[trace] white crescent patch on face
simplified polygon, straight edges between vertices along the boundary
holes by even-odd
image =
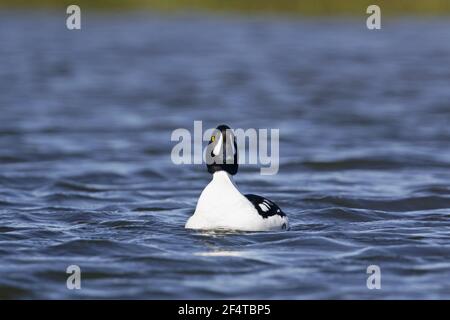
[[[223,142],[222,133],[220,132],[218,137],[216,137],[216,139],[220,139],[219,140],[213,150],[213,154],[216,156],[219,155],[220,152],[222,147]]]

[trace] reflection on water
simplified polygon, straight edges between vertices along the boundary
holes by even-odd
[[[211,251],[209,252],[201,252],[196,254],[196,255],[203,256],[222,256],[226,257],[227,256],[234,257],[238,257],[243,256],[242,252],[232,251]]]
[[[450,298],[450,266],[445,260],[450,254],[450,103],[450,26],[448,21],[386,21],[379,32],[368,31],[362,21],[217,18],[199,16],[171,17],[112,15],[86,16],[81,32],[66,31],[62,17],[46,13],[27,14],[2,12],[0,19],[0,270],[0,298],[290,298]],[[210,178],[203,166],[175,166],[170,162],[171,132],[177,128],[191,128],[194,120],[203,120],[206,128],[225,123],[238,128],[280,128],[280,172],[275,176],[261,176],[257,167],[244,165],[235,178],[242,191],[264,195],[276,201],[289,216],[292,229],[288,232],[246,233],[202,233],[184,230],[184,223],[193,212],[198,195]],[[67,265],[78,264],[82,272],[82,290],[72,292],[65,287]],[[382,267],[382,291],[366,289],[366,267],[372,264]]]

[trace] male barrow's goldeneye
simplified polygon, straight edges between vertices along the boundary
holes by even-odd
[[[246,231],[262,231],[285,230],[289,228],[288,218],[276,204],[263,197],[251,194],[242,195],[231,177],[238,172],[237,149],[236,139],[231,129],[225,125],[219,125],[211,136],[206,152],[208,172],[213,175],[212,181],[203,190],[199,198],[194,215],[190,217],[185,226],[189,229],[201,229],[205,230],[218,229]]]

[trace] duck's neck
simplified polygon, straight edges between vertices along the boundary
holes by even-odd
[[[218,171],[213,174],[212,182],[215,183],[230,183],[235,187],[237,187],[234,182],[233,179],[232,175],[231,175],[225,171],[221,170],[222,171]]]
[[[240,192],[234,183],[231,175],[224,171],[218,171],[214,173],[211,181],[202,192],[197,205],[196,212],[209,215],[214,214],[219,215],[225,215],[240,207],[244,204],[248,202]]]
[[[239,192],[237,186],[233,180],[233,176],[228,173],[225,171],[221,170],[214,173],[211,182],[209,183],[209,187],[212,188],[220,193],[220,192],[225,193],[229,191],[229,190],[233,190]]]
[[[230,174],[223,170],[219,171],[217,171],[213,173],[213,179],[227,179],[232,180],[232,176]]]

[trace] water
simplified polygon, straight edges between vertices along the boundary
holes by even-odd
[[[450,40],[449,20],[385,20],[381,31],[367,31],[364,19],[339,20],[187,16],[125,15],[83,15],[83,31],[66,31],[64,13],[37,13],[4,12],[0,13],[0,298],[193,298],[269,298],[282,299],[329,298],[387,299],[398,298],[450,298]],[[292,228],[287,232],[216,233],[188,231],[182,226],[194,210],[198,196],[210,178],[204,165],[176,166],[170,160],[172,129],[193,128],[193,120],[203,120],[205,129],[224,122],[236,128],[280,128],[280,172],[274,176],[260,176],[258,166],[242,166],[235,180],[243,192],[261,194],[277,202],[289,216]],[[82,269],[82,290],[66,289],[66,267],[75,263]],[[381,267],[382,290],[369,290],[366,286],[368,265]]]

